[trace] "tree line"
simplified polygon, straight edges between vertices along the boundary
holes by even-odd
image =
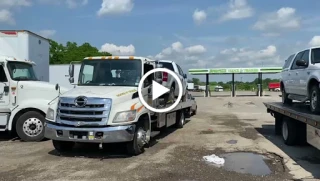
[[[49,39],[50,47],[50,64],[68,64],[73,61],[79,61],[83,60],[84,57],[97,56],[111,56],[111,54],[107,52],[100,52],[97,48],[86,42],[81,45],[79,45],[75,42],[68,42],[64,45],[55,41],[51,39]]]
[[[257,77],[256,79],[251,82],[247,82],[235,81],[236,89],[239,90],[250,90],[257,89],[258,79]],[[214,89],[215,86],[222,86],[224,90],[229,90],[231,89],[232,81],[227,81],[229,82],[209,82],[210,88],[210,89]],[[278,79],[273,79],[267,78],[262,80],[262,85],[263,89],[268,89],[269,82],[270,83],[276,82],[280,82],[280,80]],[[200,81],[200,79],[196,78],[192,78],[192,80],[188,80],[189,83],[194,83],[194,85],[205,85],[205,82]]]

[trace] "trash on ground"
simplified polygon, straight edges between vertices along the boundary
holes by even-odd
[[[225,162],[224,158],[221,158],[214,154],[206,156],[203,156],[203,159],[207,162],[216,166],[223,166]]]

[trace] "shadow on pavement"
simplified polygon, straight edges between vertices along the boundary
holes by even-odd
[[[102,159],[123,158],[127,158],[132,157],[127,154],[126,149],[126,145],[125,143],[121,143],[103,144],[102,150],[100,147],[99,149],[99,143],[78,143],[71,152],[67,152],[62,154],[55,150],[52,150],[48,152],[48,154],[56,156],[69,157],[80,157],[104,160]],[[150,140],[149,146],[146,147],[146,152],[148,148],[152,147],[158,143],[159,141],[172,133],[177,130],[174,126],[161,130],[161,133]],[[190,120],[191,119],[187,119],[185,123],[185,126]]]
[[[313,177],[319,179],[320,177],[320,172],[319,168],[320,164],[320,151],[313,147],[307,144],[305,145],[288,146],[283,142],[282,137],[283,136],[279,136],[275,135],[275,126],[273,125],[262,125],[262,128],[255,128],[258,132],[284,152],[298,164],[307,171],[311,173]]]
[[[16,136],[18,135],[14,134],[10,134],[9,132],[0,132],[0,142],[5,141],[14,141],[18,140],[21,141],[21,139]]]

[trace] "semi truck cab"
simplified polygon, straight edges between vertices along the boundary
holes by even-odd
[[[44,130],[45,114],[48,108],[48,103],[59,95],[59,89],[61,94],[68,90],[58,86],[56,91],[55,86],[46,82],[39,81],[34,70],[35,63],[28,60],[24,60],[8,56],[0,56],[0,131],[5,131],[16,132],[21,139],[25,141],[38,141],[44,139]]]

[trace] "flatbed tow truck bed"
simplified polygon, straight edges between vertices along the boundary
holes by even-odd
[[[283,141],[284,139],[285,144],[290,145],[303,144],[306,142],[310,144],[320,150],[320,115],[316,115],[310,112],[306,103],[294,102],[290,105],[285,105],[280,102],[263,102],[267,109],[267,112],[271,114],[275,119],[275,133],[278,135],[282,135]]]

